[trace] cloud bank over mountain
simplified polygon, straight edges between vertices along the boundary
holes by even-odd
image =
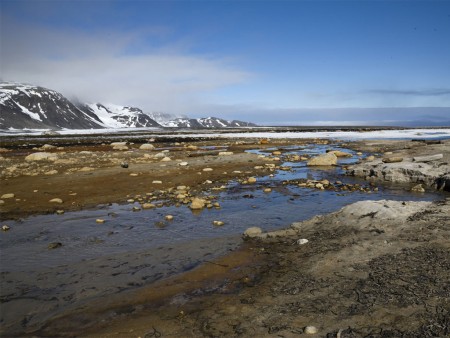
[[[315,124],[330,123],[343,124],[364,122],[370,124],[431,122],[438,123],[447,121],[450,107],[450,59],[448,2],[415,2],[413,6],[407,2],[363,2],[359,3],[294,1],[288,2],[230,2],[96,1],[92,2],[66,1],[19,0],[1,2],[0,19],[0,79],[53,88],[71,99],[141,107],[145,111],[155,111],[199,117],[213,115],[232,120],[243,119],[262,124]]]

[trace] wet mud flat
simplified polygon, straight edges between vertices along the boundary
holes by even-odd
[[[449,335],[450,323],[450,263],[449,259],[450,241],[450,199],[437,202],[399,202],[382,200],[377,202],[366,201],[350,205],[335,213],[292,224],[291,229],[264,233],[248,240],[241,250],[255,262],[251,265],[241,264],[239,269],[229,263],[236,252],[214,263],[216,268],[224,272],[218,280],[211,279],[206,285],[199,285],[200,278],[194,274],[167,281],[163,287],[167,290],[165,302],[155,301],[150,289],[138,292],[136,303],[127,310],[117,305],[115,314],[101,320],[97,328],[83,330],[79,335],[93,337],[151,337],[155,336],[182,337],[236,337],[240,336],[281,337],[309,336],[306,332],[313,326],[318,332],[310,336],[324,337],[445,337]],[[59,332],[58,324],[67,323],[66,318],[42,331],[43,335]],[[190,287],[178,289],[173,293],[173,284],[188,282]],[[77,317],[71,317],[73,328],[66,333],[76,335]],[[135,306],[144,302],[147,306]]]
[[[355,151],[349,160],[341,159],[338,167],[316,170],[305,167],[305,159],[294,159],[299,154],[308,158],[332,149],[343,149],[343,143],[324,140],[275,140],[267,143],[260,140],[237,140],[222,142],[201,140],[196,144],[175,142],[155,145],[155,149],[143,151],[138,144],[127,143],[127,149],[114,150],[110,144],[55,148],[50,148],[63,162],[45,162],[36,168],[20,167],[23,158],[37,149],[2,152],[8,167],[17,167],[2,178],[9,191],[16,192],[16,197],[1,206],[4,219],[16,218],[17,225],[4,235],[12,235],[8,245],[2,244],[3,252],[22,258],[2,272],[2,298],[5,324],[20,324],[4,332],[15,335],[60,336],[140,336],[162,333],[183,336],[228,336],[253,334],[238,327],[232,332],[217,314],[227,313],[220,305],[233,300],[262,312],[278,304],[269,302],[259,308],[239,298],[247,290],[255,290],[254,298],[265,296],[267,289],[257,289],[267,281],[275,283],[274,267],[287,266],[283,273],[289,275],[288,265],[295,261],[296,248],[308,249],[309,242],[304,246],[296,245],[297,239],[258,239],[247,242],[240,250],[234,250],[241,244],[240,235],[248,226],[259,225],[266,231],[278,229],[294,221],[337,209],[346,204],[370,197],[427,200],[444,199],[445,195],[399,193],[366,181],[343,176],[342,167],[360,160]],[[185,193],[191,196],[211,196],[211,205],[217,201],[221,207],[205,210],[198,216],[189,216],[185,202],[176,198],[179,185],[190,186]],[[300,335],[304,327],[299,324],[282,329],[263,324],[255,335]],[[358,228],[362,220],[376,218],[373,210],[361,218],[347,214],[348,222]],[[313,226],[326,239],[333,240],[327,229],[335,223],[321,222]],[[329,242],[324,242],[325,248],[305,254],[301,260],[317,255],[317,260],[328,251]],[[55,250],[46,249],[46,242],[59,236],[63,245]],[[34,310],[25,317],[15,317],[15,310],[31,305]],[[49,205],[49,197],[60,197],[62,191],[67,192],[61,205]],[[203,313],[207,318],[198,329],[199,318],[193,321],[187,313]],[[34,263],[22,252],[22,246],[36,251]],[[20,219],[29,214],[49,213],[47,221],[43,217]],[[341,242],[355,252],[354,242],[367,240],[357,235],[351,244]],[[140,210],[143,203],[154,203],[156,208],[150,211]],[[217,219],[225,220],[225,226],[213,228],[210,223]],[[97,217],[106,218],[106,223],[93,226]],[[175,215],[174,221],[165,221],[164,216],[169,213]],[[218,332],[209,321],[209,315],[218,323]],[[383,234],[383,229],[370,229],[370,234]],[[257,183],[248,184],[249,176],[257,177]],[[170,161],[153,156],[162,152]],[[40,232],[39,223],[47,224],[47,230]],[[322,183],[327,178],[334,183],[324,187]],[[33,265],[45,267],[42,271],[33,271]],[[176,326],[173,321],[184,321],[184,326]],[[369,258],[364,251],[360,251],[357,256]],[[204,303],[215,309],[207,313]],[[99,203],[106,203],[103,207],[91,209]],[[44,174],[52,169],[58,172],[51,175]],[[26,174],[28,169],[35,173],[34,177]],[[55,214],[64,207],[65,214]],[[233,152],[226,155],[218,155],[223,151]],[[180,162],[188,162],[188,166],[179,166]],[[120,166],[126,160],[129,168]],[[22,286],[16,284],[19,279],[24,281]],[[321,326],[320,333],[329,329]],[[195,239],[197,233],[206,234]],[[370,251],[372,245],[364,247]]]

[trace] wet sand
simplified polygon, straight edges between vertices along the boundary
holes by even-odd
[[[318,336],[358,337],[368,335],[383,337],[407,335],[414,337],[449,334],[449,290],[449,211],[447,202],[424,205],[422,209],[417,206],[406,216],[400,213],[388,222],[372,211],[356,217],[350,213],[330,215],[304,223],[300,232],[277,238],[253,239],[236,251],[200,266],[186,273],[110,297],[103,302],[91,302],[71,308],[49,320],[44,328],[28,331],[29,335],[45,336],[146,337],[162,335],[194,337],[203,336],[299,336],[307,325],[318,327]],[[268,161],[252,154],[243,153],[244,149],[282,147],[308,143],[312,140],[277,140],[262,145],[259,140],[247,141],[243,144],[220,144],[216,141],[202,141],[194,145],[204,149],[188,150],[189,144],[156,144],[159,150],[143,151],[133,144],[128,151],[113,151],[109,145],[80,146],[49,150],[68,162],[39,164],[39,168],[20,167],[25,156],[37,150],[12,150],[1,153],[3,170],[1,194],[14,193],[15,197],[0,206],[3,219],[18,218],[37,213],[53,213],[57,210],[77,210],[107,203],[124,202],[130,198],[151,203],[151,195],[166,189],[168,203],[177,203],[169,190],[181,185],[189,186],[193,195],[203,192],[206,180],[219,187],[231,179],[244,180],[251,176],[266,175],[270,173],[265,164],[279,162],[275,160]],[[399,151],[413,142],[383,141],[371,145],[367,142],[354,143],[353,148],[375,153],[383,151]],[[189,156],[219,146],[228,146],[220,151],[233,151],[233,155]],[[155,154],[168,147],[172,162],[161,162],[160,158],[144,158],[145,153]],[[414,146],[416,155],[430,152],[428,148]],[[16,171],[38,170],[37,176],[28,176]],[[62,204],[52,205],[47,201],[57,197],[64,199]],[[311,241],[304,245],[295,244],[301,237]],[[403,206],[386,202],[394,210]],[[119,166],[124,160],[130,165],[127,169]],[[44,175],[51,170],[58,170],[54,175]],[[77,171],[87,166],[95,170]],[[5,167],[18,167],[9,173]],[[190,164],[185,167],[178,164],[184,161]],[[203,168],[213,168],[205,173]],[[370,219],[370,224],[361,224]]]

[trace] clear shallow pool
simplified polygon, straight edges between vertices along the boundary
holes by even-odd
[[[257,184],[245,185],[231,181],[225,191],[210,193],[218,196],[221,209],[207,209],[195,214],[186,206],[171,206],[135,212],[131,210],[135,204],[100,206],[95,210],[68,212],[62,215],[44,215],[29,217],[18,222],[10,221],[11,230],[0,235],[1,259],[1,278],[2,320],[7,325],[20,325],[25,318],[28,327],[38,327],[47,319],[64,309],[83,302],[145,285],[162,278],[190,269],[203,262],[223,254],[240,244],[240,234],[250,226],[258,226],[265,230],[270,230],[287,227],[293,222],[307,219],[315,215],[331,212],[356,201],[373,199],[420,200],[434,200],[444,198],[441,193],[412,194],[401,188],[379,186],[379,192],[339,192],[302,188],[295,185],[282,185],[283,181],[305,178],[319,180],[325,178],[333,182],[339,180],[349,183],[367,183],[350,177],[342,177],[342,168],[314,169],[306,166],[305,162],[286,163],[282,165],[292,167],[290,171],[276,171],[273,178],[266,176],[258,179]],[[289,148],[287,154],[315,155],[326,151],[327,145],[309,145]],[[353,154],[352,158],[339,160],[339,164],[349,164],[358,159],[352,150],[342,149]],[[48,249],[48,243],[59,242],[63,246],[52,250]],[[212,224],[215,219],[226,223],[218,228]],[[165,221],[164,216],[170,214],[174,216],[173,221]],[[95,223],[97,218],[106,219],[104,224]],[[273,188],[269,194],[262,191],[267,187]]]

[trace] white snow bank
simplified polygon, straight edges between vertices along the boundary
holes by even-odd
[[[141,136],[143,131],[147,131],[146,137],[174,137],[181,138],[186,137],[219,138],[260,138],[275,139],[286,138],[295,139],[314,138],[335,139],[348,140],[371,139],[430,139],[435,138],[446,139],[450,139],[450,128],[442,129],[416,129],[394,130],[364,131],[339,131],[317,132],[274,132],[258,131],[221,133],[216,131],[209,133],[199,133],[196,131],[183,130],[183,134],[176,132],[164,132],[164,129],[158,128],[113,128],[109,129],[104,129],[58,130],[59,133],[65,135],[122,133],[125,131],[132,137],[134,132],[140,132]],[[24,130],[11,129],[7,130],[0,130],[0,135],[40,135],[46,130],[42,129],[33,129]],[[157,131],[157,134],[151,134]]]

